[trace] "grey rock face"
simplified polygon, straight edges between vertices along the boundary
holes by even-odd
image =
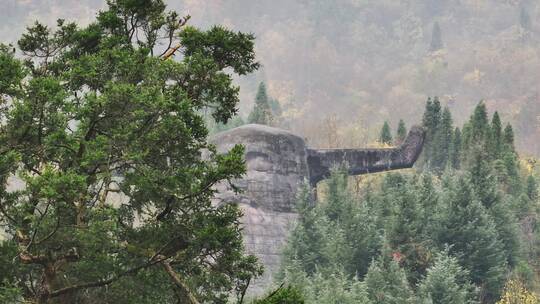
[[[247,251],[257,256],[265,267],[265,275],[251,284],[250,294],[261,294],[272,282],[272,277],[279,268],[281,254],[289,233],[297,217],[294,207],[298,190],[302,183],[307,182],[313,185],[328,176],[332,167],[346,163],[350,174],[361,174],[408,167],[413,165],[422,149],[424,134],[421,128],[413,127],[403,145],[394,149],[346,149],[324,150],[307,148],[303,139],[287,131],[266,126],[249,124],[216,135],[210,141],[217,146],[218,152],[226,152],[236,144],[245,145],[247,172],[244,178],[233,183],[243,191],[237,195],[225,183],[217,186],[218,194],[215,199],[216,203],[237,202],[243,210],[244,239]]]
[[[356,175],[372,173],[389,170],[408,168],[412,166],[421,152],[424,139],[424,132],[422,128],[417,126],[413,126],[403,144],[397,148],[379,149],[308,149],[308,158],[309,176],[311,184],[314,185],[318,182],[329,176],[332,168],[337,165],[345,164],[350,175]]]
[[[249,124],[219,134],[210,141],[216,145],[218,152],[226,152],[236,144],[245,145],[247,173],[244,179],[236,181],[235,185],[242,189],[243,193],[235,196],[231,189],[221,188],[219,198],[228,201],[233,200],[260,210],[282,212],[292,212],[297,188],[308,176],[308,171],[306,159],[307,151],[303,139],[293,134],[283,130],[261,125]]]

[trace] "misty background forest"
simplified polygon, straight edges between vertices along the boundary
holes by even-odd
[[[304,1],[300,0],[252,1],[247,0],[205,1],[167,1],[169,8],[192,16],[191,24],[205,28],[218,23],[235,30],[254,33],[256,37],[255,51],[262,66],[257,72],[238,80],[241,87],[240,116],[246,120],[259,82],[265,81],[270,95],[278,101],[283,111],[283,120],[280,125],[306,137],[315,146],[341,145],[355,147],[364,146],[375,139],[383,121],[387,120],[395,126],[400,118],[412,124],[421,118],[419,111],[429,96],[439,96],[443,105],[448,105],[458,122],[463,123],[478,102],[483,99],[491,111],[499,110],[503,119],[511,122],[519,135],[516,141],[518,149],[525,155],[540,155],[540,4],[534,0],[435,0],[413,1],[375,0]],[[15,42],[25,25],[37,18],[52,25],[58,18],[76,19],[83,23],[90,21],[97,10],[104,6],[104,1],[95,0],[73,1],[31,1],[3,0],[4,19],[0,25],[0,40]],[[330,142],[315,132],[325,121],[338,126],[338,138]]]

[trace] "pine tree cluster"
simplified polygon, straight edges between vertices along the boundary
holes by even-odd
[[[326,184],[324,195],[315,205],[310,202],[310,188],[303,191],[298,204],[299,219],[286,248],[279,280],[295,284],[304,294],[306,303],[494,303],[500,299],[506,282],[512,278],[532,285],[539,255],[540,230],[535,221],[539,214],[538,185],[534,176],[521,176],[511,125],[504,127],[497,112],[489,120],[485,103],[479,103],[470,118],[461,129],[454,126],[452,116],[448,108],[442,108],[438,98],[428,100],[423,121],[427,133],[422,166],[416,170],[399,173],[387,173],[375,178],[375,182],[365,183],[360,193],[352,193],[344,170],[336,170]],[[527,232],[522,223],[533,221]],[[399,129],[405,129],[401,121]]]

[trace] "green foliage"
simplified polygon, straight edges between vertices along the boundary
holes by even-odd
[[[490,137],[491,144],[490,148],[495,158],[500,158],[504,150],[503,144],[502,123],[499,115],[498,112],[495,112],[492,119],[491,124],[491,139]]]
[[[16,286],[6,281],[4,281],[0,286],[0,303],[16,303],[20,302],[21,298],[22,298],[20,289]]]
[[[384,122],[386,123],[384,123],[379,136],[379,142],[383,144],[392,144],[392,136],[390,127],[387,121]]]
[[[423,150],[424,162],[425,167],[430,168],[434,155],[436,155],[436,149],[435,140],[441,118],[441,107],[439,99],[436,96],[434,99],[428,98],[423,116],[422,124],[426,130],[425,141]]]
[[[456,258],[448,255],[445,251],[437,254],[433,265],[427,270],[427,274],[418,287],[419,303],[446,304],[462,304],[475,303],[474,298],[474,292],[472,284],[468,280],[468,272],[460,266]]]
[[[16,97],[20,92],[19,84],[24,77],[26,73],[22,63],[14,57],[14,52],[15,50],[12,46],[0,44],[0,75],[3,75],[0,79],[0,106],[3,106],[5,96]]]
[[[441,118],[440,123],[438,126],[433,139],[433,144],[432,159],[431,168],[435,170],[440,171],[444,170],[449,164],[449,159],[451,155],[452,141],[454,135],[453,132],[453,123],[451,114],[449,108],[444,108]]]
[[[464,178],[449,178],[448,186],[451,191],[448,195],[442,214],[440,229],[438,233],[438,242],[450,246],[450,254],[459,257],[461,265],[470,271],[471,280],[479,286],[483,286],[483,296],[487,299],[496,299],[505,281],[505,274],[507,270],[507,260],[503,242],[500,237],[492,217],[476,196],[470,182]]]
[[[450,148],[449,156],[448,157],[450,162],[451,168],[456,169],[460,169],[460,161],[462,157],[461,152],[462,154],[462,143],[461,132],[459,127],[456,127],[454,131]]]
[[[533,176],[527,182],[521,177],[517,154],[514,149],[511,127],[501,131],[502,123],[497,112],[489,122],[485,103],[479,103],[470,119],[461,129],[453,126],[451,113],[446,107],[443,111],[437,98],[428,100],[423,120],[427,139],[424,149],[425,171],[421,173],[401,174],[389,173],[382,175],[382,181],[378,186],[364,185],[363,198],[349,192],[344,170],[338,170],[327,180],[323,198],[315,206],[309,202],[309,190],[305,189],[298,207],[299,219],[285,252],[281,279],[291,282],[301,282],[300,287],[316,284],[334,286],[335,290],[351,290],[354,284],[363,284],[371,302],[376,303],[416,301],[422,303],[494,303],[499,297],[510,272],[532,282],[532,261],[538,256],[536,246],[540,234],[532,221],[537,212],[537,184]],[[329,291],[321,287],[322,291],[301,287],[308,303],[316,303],[316,299],[323,298]]]
[[[166,12],[164,2],[159,0],[131,1],[111,0],[94,22],[85,27],[59,20],[56,30],[38,23],[29,27],[17,44],[25,57],[19,61],[5,45],[0,48],[0,95],[11,102],[2,105],[0,132],[0,222],[7,227],[8,239],[0,249],[2,292],[15,286],[23,300],[41,303],[170,303],[193,296],[201,302],[225,303],[232,292],[242,290],[250,279],[261,271],[254,257],[244,255],[239,220],[241,213],[236,205],[215,206],[210,202],[214,194],[213,185],[240,177],[245,171],[242,146],[236,146],[227,153],[219,155],[207,141],[208,131],[201,113],[210,108],[215,121],[225,123],[237,113],[238,88],[232,84],[233,73],[243,75],[257,69],[253,49],[253,35],[233,32],[219,26],[204,31],[184,25],[188,18],[179,18],[177,12]],[[162,42],[181,45],[175,52],[181,55],[177,61],[154,55]],[[8,177],[16,177],[23,185],[20,189],[8,190]],[[174,276],[162,269],[165,264],[171,265]],[[173,276],[182,282],[173,284]]]
[[[389,255],[389,252],[384,252],[378,259],[373,261],[370,266],[365,278],[365,282],[371,303],[380,304],[414,303],[413,294],[407,280],[405,271],[399,266],[398,262]]]
[[[284,288],[280,288],[276,290],[267,297],[263,299],[254,301],[253,304],[304,304],[305,302],[302,295],[298,289],[290,286]]]
[[[401,144],[405,139],[407,135],[407,129],[405,125],[405,122],[401,119],[400,119],[397,130],[396,141],[397,144]]]
[[[532,175],[530,175],[527,179],[527,181],[526,192],[529,199],[534,202],[538,200],[539,196],[538,184],[535,177]]]
[[[248,120],[249,123],[253,123],[266,125],[270,125],[274,119],[273,116],[269,98],[267,94],[266,87],[262,81],[259,85],[257,93],[255,100],[255,104],[252,111],[249,115]]]
[[[385,174],[380,187],[366,189],[367,196],[360,198],[347,191],[347,180],[342,171],[336,171],[327,182],[324,198],[316,205],[310,204],[308,188],[304,190],[298,207],[299,215],[298,224],[293,231],[286,249],[279,281],[293,282],[301,288],[307,303],[317,303],[316,299],[325,298],[329,291],[322,286],[334,286],[337,295],[343,293],[353,296],[353,286],[365,286],[371,303],[397,303],[417,300],[427,303],[473,303],[478,300],[484,303],[493,303],[499,296],[508,272],[518,267],[522,252],[517,217],[514,211],[515,200],[511,195],[504,196],[499,192],[496,179],[490,178],[491,172],[482,170],[480,165],[477,174],[488,174],[485,178],[472,179],[472,173],[447,171],[440,180],[432,173],[406,175],[400,174]],[[344,299],[342,303],[355,303]],[[305,286],[321,286],[311,289]],[[443,290],[436,286],[447,286]]]
[[[207,122],[210,134],[214,134],[232,129],[241,126],[245,124],[244,120],[239,116],[238,115],[233,117],[226,123],[214,122],[216,121],[212,119],[208,119]]]
[[[331,270],[327,270],[323,272],[318,271],[312,275],[308,275],[302,271],[299,261],[295,261],[292,266],[287,268],[285,273],[284,280],[293,283],[301,289],[307,303],[336,304],[351,304],[355,303],[366,304],[370,304],[365,284],[354,277],[352,278],[338,268]]]
[[[309,303],[334,304],[346,304],[351,303],[367,304],[371,303],[368,297],[367,290],[364,283],[360,282],[356,278],[350,279],[344,274],[342,272],[338,272],[327,275],[323,275],[322,273],[316,273],[307,283],[305,287],[305,293],[309,296],[306,302]]]

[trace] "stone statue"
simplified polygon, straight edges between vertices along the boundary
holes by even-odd
[[[307,182],[314,186],[320,181],[328,177],[333,167],[346,164],[350,175],[356,175],[412,167],[421,152],[424,139],[424,133],[421,127],[413,127],[400,147],[385,149],[309,149],[302,138],[287,131],[262,125],[248,124],[216,135],[209,140],[215,144],[219,152],[226,152],[237,143],[245,146],[247,173],[243,179],[234,182],[235,186],[241,189],[243,193],[237,194],[226,184],[217,185],[216,203],[237,202],[243,210],[244,240],[247,251],[257,256],[266,269],[264,275],[251,285],[249,293],[256,294],[263,292],[271,285],[272,277],[279,268],[281,252],[297,215],[294,209],[297,192],[302,183]]]

